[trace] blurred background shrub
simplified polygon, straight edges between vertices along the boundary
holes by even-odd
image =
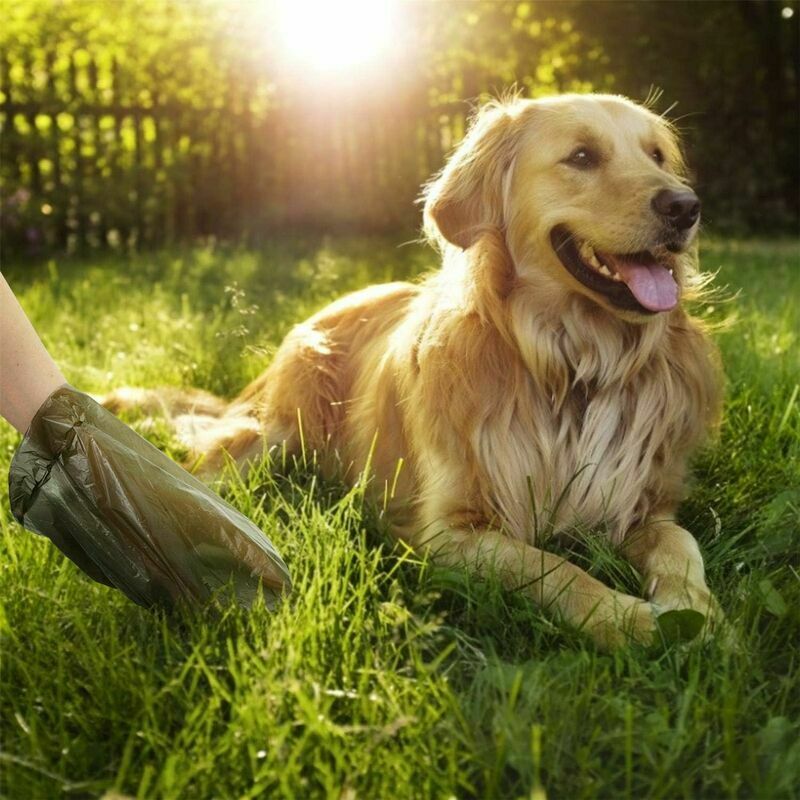
[[[437,170],[461,136],[476,102],[514,87],[529,97],[568,91],[611,91],[644,101],[677,122],[684,135],[709,224],[722,231],[798,231],[800,52],[800,9],[797,2],[498,2],[479,0],[336,2],[229,0],[16,0],[5,4],[0,35],[0,232],[4,251],[150,246],[204,237],[257,243],[276,229],[414,230],[419,215],[414,203],[421,183]]]

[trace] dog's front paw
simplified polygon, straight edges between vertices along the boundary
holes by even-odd
[[[703,616],[702,627],[706,633],[713,633],[724,625],[725,620],[723,612],[713,595],[705,584],[690,583],[683,576],[669,575],[660,575],[650,579],[645,596],[653,605],[658,617],[670,612],[691,611]],[[688,625],[688,615],[686,621]]]
[[[639,599],[618,594],[615,600],[598,609],[596,614],[579,626],[588,632],[599,647],[605,651],[609,651],[632,644],[649,646],[656,641],[657,631],[656,617],[652,604]]]

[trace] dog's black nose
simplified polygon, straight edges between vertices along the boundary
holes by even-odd
[[[692,190],[675,190],[665,189],[658,192],[651,201],[651,206],[656,213],[677,229],[682,231],[694,225],[700,214],[700,200]]]

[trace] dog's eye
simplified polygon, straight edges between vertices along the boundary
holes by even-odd
[[[581,146],[574,150],[565,161],[568,165],[582,169],[588,169],[594,167],[599,163],[599,159],[596,153],[587,147]]]
[[[655,147],[651,152],[651,156],[656,163],[661,167],[664,163],[665,159],[664,155],[662,151],[659,147]]]

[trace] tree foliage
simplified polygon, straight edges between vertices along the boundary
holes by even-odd
[[[198,235],[257,236],[271,225],[292,222],[329,227],[343,224],[376,228],[414,223],[413,201],[420,183],[435,170],[464,131],[470,107],[482,97],[514,88],[530,96],[567,91],[614,91],[645,100],[675,119],[684,132],[708,219],[719,228],[798,229],[800,7],[796,2],[690,2],[652,3],[563,0],[559,2],[444,1],[400,4],[396,46],[383,62],[342,77],[285,61],[276,4],[229,0],[58,0],[19,0],[5,6],[0,38],[0,125],[4,245],[154,242]]]

